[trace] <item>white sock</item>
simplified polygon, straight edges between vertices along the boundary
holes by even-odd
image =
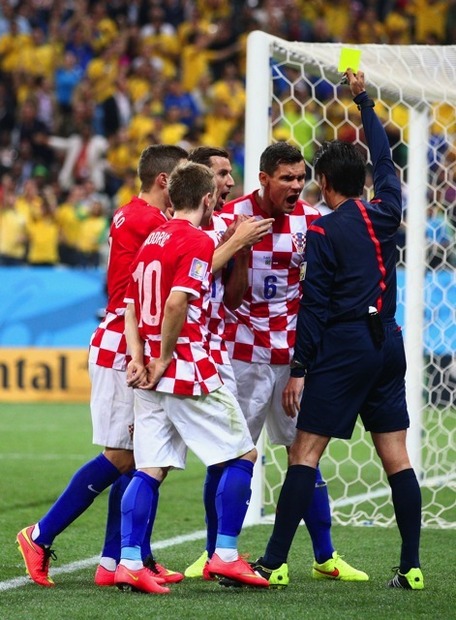
[[[122,559],[121,558],[120,563],[128,569],[131,570],[141,570],[144,566],[143,567],[143,562],[140,560],[134,560]]]
[[[222,561],[227,562],[232,562],[236,561],[239,557],[239,555],[237,549],[227,548],[221,548],[217,547],[214,552],[219,556]]]
[[[117,564],[115,559],[110,557],[102,556],[99,563],[100,565],[101,566],[107,570],[112,572],[116,570]]]

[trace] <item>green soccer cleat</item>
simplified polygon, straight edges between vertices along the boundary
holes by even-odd
[[[203,578],[203,570],[208,559],[208,554],[205,550],[202,555],[192,564],[185,569],[184,573],[185,577],[190,578]]]
[[[420,590],[424,589],[424,580],[422,572],[420,568],[412,568],[405,574],[400,573],[399,568],[394,568],[395,575],[388,583],[388,587],[395,588],[411,590]]]
[[[288,567],[287,563],[283,563],[279,568],[275,569],[271,569],[266,567],[261,564],[261,558],[253,563],[251,563],[252,568],[262,576],[269,581],[269,587],[278,588],[283,588],[289,585],[289,576]]]
[[[365,572],[355,569],[342,559],[335,550],[332,556],[332,558],[321,564],[314,561],[312,569],[312,577],[315,579],[328,579],[344,581],[368,581],[369,577]]]

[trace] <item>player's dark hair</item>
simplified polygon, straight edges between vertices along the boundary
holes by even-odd
[[[279,141],[267,147],[263,152],[260,158],[259,169],[270,176],[274,174],[274,173],[281,164],[294,164],[303,161],[303,155],[299,149],[292,145],[284,141]]]
[[[215,192],[216,186],[213,171],[206,166],[193,162],[189,162],[178,166],[174,169],[169,178],[168,185],[168,190],[170,199],[173,206],[176,211],[191,210],[197,210],[200,205],[202,199],[206,194]]]
[[[221,157],[229,159],[229,153],[224,149],[215,147],[203,146],[199,146],[192,149],[189,153],[188,160],[194,162],[210,167],[211,167],[211,161],[210,161],[212,157]]]
[[[357,197],[363,194],[366,176],[366,162],[361,152],[354,144],[337,140],[333,141],[325,141],[317,151],[315,155],[313,163],[315,176],[318,177],[324,174],[328,183],[333,190],[347,197]]]
[[[171,145],[150,145],[142,151],[139,161],[137,173],[141,183],[141,192],[149,192],[157,177],[161,173],[170,174],[177,164],[182,160],[187,159],[188,155],[187,151],[179,146]]]

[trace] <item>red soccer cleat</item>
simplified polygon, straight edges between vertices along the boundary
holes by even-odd
[[[131,590],[154,594],[170,594],[170,589],[161,585],[160,584],[151,570],[145,567],[138,570],[130,570],[120,563],[115,571],[115,584],[122,590]]]
[[[268,580],[256,573],[246,560],[240,557],[236,561],[230,562],[223,562],[218,555],[214,553],[208,563],[207,568],[208,574],[214,577],[224,577],[236,582],[254,587],[269,587],[269,583]]]
[[[107,569],[100,565],[98,565],[94,577],[94,581],[97,586],[104,587],[115,586],[115,571],[111,571]]]
[[[160,564],[155,561],[151,555],[144,560],[144,566],[152,572],[159,583],[176,583],[181,582],[184,578],[183,574],[166,568]]]
[[[48,574],[50,559],[56,559],[54,552],[49,548],[40,545],[34,542],[31,537],[34,525],[22,529],[17,535],[16,540],[18,544],[19,550],[24,560],[27,573],[34,582],[44,587],[54,587],[55,583]]]

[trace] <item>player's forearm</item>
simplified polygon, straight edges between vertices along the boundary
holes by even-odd
[[[137,321],[134,306],[134,304],[127,304],[125,315],[125,335],[127,343],[128,351],[132,359],[136,362],[143,363],[144,353],[144,343],[139,334]]]
[[[161,332],[161,346],[160,359],[167,364],[171,362],[178,338],[182,330],[187,315],[188,299],[187,295],[183,293],[177,296],[172,292],[166,302],[165,306]]]
[[[245,242],[234,234],[228,240],[217,247],[214,252],[212,264],[212,272],[215,273],[225,266],[228,262],[243,246]]]
[[[223,301],[227,308],[232,311],[238,308],[241,304],[248,287],[248,269],[250,252],[240,252],[236,257],[233,268],[231,272],[228,280],[225,285]]]

